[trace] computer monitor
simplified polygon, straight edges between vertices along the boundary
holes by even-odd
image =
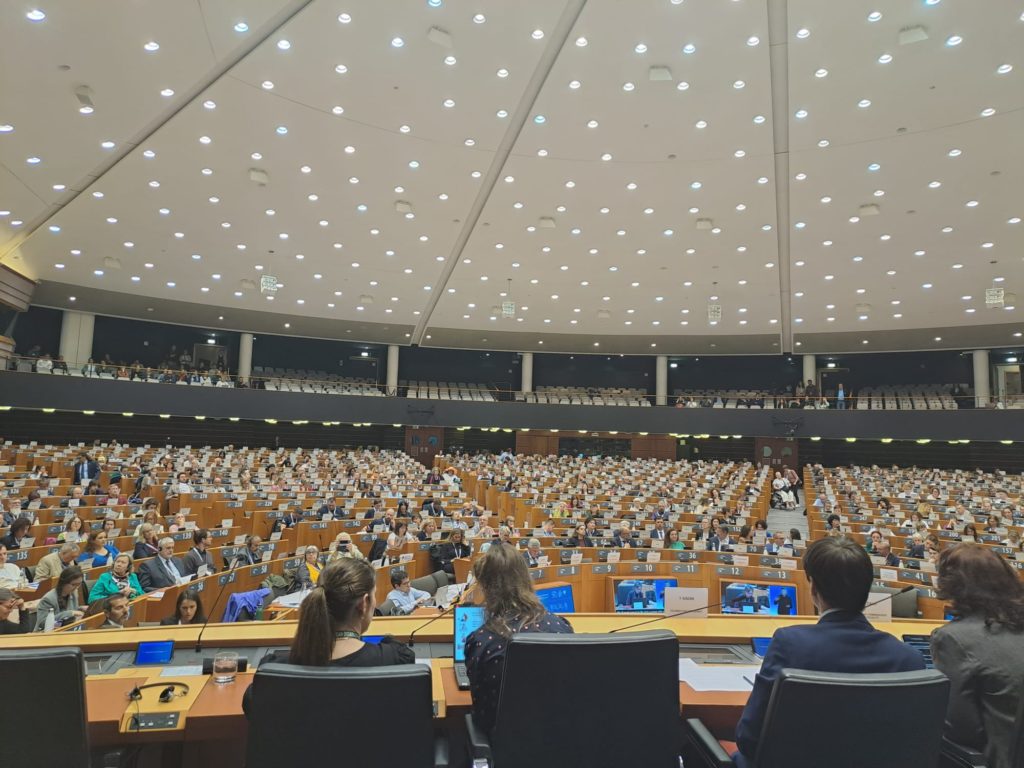
[[[916,589],[903,593],[899,588],[873,585],[867,602],[883,600],[883,594],[892,594],[891,603],[892,608],[891,613],[893,618],[918,618],[918,595]]]
[[[751,582],[734,582],[722,580],[721,585],[721,614],[780,615],[797,615],[797,602],[796,585],[786,584]]]
[[[167,640],[165,641],[142,641],[138,643],[134,660],[134,665],[151,665],[166,664],[170,662],[173,655],[174,645],[174,640]]]
[[[665,587],[677,587],[678,583],[676,578],[624,578],[613,580],[613,598],[615,612],[661,612],[665,611],[664,596]]]
[[[454,641],[454,662],[465,662],[465,645],[468,635],[484,624],[485,618],[484,607],[473,605],[457,605],[454,611],[453,637]]]
[[[570,585],[559,585],[556,586],[536,588],[536,593],[541,602],[548,611],[552,613],[575,613],[573,592]]]

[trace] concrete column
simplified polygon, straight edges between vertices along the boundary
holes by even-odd
[[[663,406],[668,404],[667,400],[668,380],[668,359],[666,355],[658,355],[656,358],[656,380],[655,384],[656,388],[656,405]]]
[[[251,378],[252,372],[252,357],[254,337],[252,333],[241,333],[240,337],[238,361],[238,377],[247,381]]]
[[[523,352],[521,355],[521,374],[522,378],[521,385],[521,391],[526,394],[533,391],[533,352]]]
[[[976,407],[980,408],[988,406],[991,391],[990,386],[990,375],[989,350],[975,350],[973,353],[973,371],[974,387],[976,402]]]
[[[81,368],[92,355],[95,315],[88,313],[66,310],[63,313],[59,345],[59,355],[63,357],[69,368]]]
[[[814,381],[816,384],[817,378],[816,356],[812,354],[805,354],[803,357],[803,377],[801,383],[805,385],[808,380]]]
[[[389,345],[387,352],[386,385],[386,394],[389,396],[397,396],[398,392],[399,368],[399,345]]]

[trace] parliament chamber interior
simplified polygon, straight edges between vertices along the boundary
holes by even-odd
[[[0,107],[0,671],[10,701],[0,717],[0,764],[14,768],[258,768],[333,761],[353,766],[768,768],[1024,768],[1024,341],[1015,295],[1023,280],[1024,4],[1019,0],[629,0],[248,0],[201,2],[34,0],[0,7],[4,70]]]

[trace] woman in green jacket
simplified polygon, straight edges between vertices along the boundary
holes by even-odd
[[[132,556],[127,553],[120,553],[115,557],[111,570],[104,572],[89,592],[89,603],[117,594],[122,594],[131,599],[144,594],[137,576],[132,571]]]

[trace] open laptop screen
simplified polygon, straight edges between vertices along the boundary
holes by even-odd
[[[485,618],[483,606],[467,605],[457,605],[454,612],[454,627],[453,631],[454,643],[454,662],[465,662],[465,643],[469,634],[484,624]]]

